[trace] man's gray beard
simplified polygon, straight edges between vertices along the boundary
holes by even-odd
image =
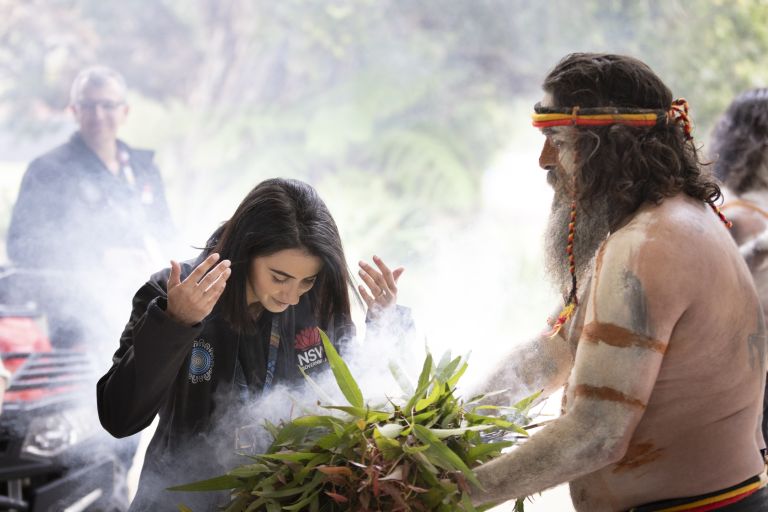
[[[545,271],[559,292],[567,295],[571,291],[572,282],[566,250],[568,242],[568,225],[570,221],[571,209],[571,201],[559,199],[557,195],[554,199],[545,234]],[[575,265],[577,281],[583,284],[591,262],[601,242],[605,239],[609,232],[608,208],[606,199],[592,201],[588,214],[577,204],[574,244]]]

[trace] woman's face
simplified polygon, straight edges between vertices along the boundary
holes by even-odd
[[[274,313],[281,313],[290,306],[298,303],[301,296],[312,288],[323,265],[321,259],[300,249],[286,249],[267,256],[257,257],[251,261],[246,292],[246,297],[249,305],[259,303],[267,310]]]

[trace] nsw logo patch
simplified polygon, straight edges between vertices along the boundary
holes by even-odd
[[[305,371],[320,365],[326,361],[324,350],[318,329],[315,327],[308,327],[296,333],[295,348],[298,365]]]
[[[214,362],[214,351],[210,344],[201,339],[193,341],[193,346],[189,370],[189,379],[193,384],[204,381],[210,381]]]

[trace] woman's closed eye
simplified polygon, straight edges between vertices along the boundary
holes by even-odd
[[[272,278],[273,282],[278,284],[282,284],[286,283],[289,279],[289,278],[284,276],[272,275]]]

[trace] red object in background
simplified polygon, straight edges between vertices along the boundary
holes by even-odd
[[[33,318],[25,317],[5,317],[0,319],[0,354],[19,352],[29,353],[38,352],[51,352],[51,347],[50,341],[43,331]],[[9,359],[3,358],[5,365],[9,371],[14,372],[17,367],[25,360],[23,359]]]
[[[26,362],[31,355],[36,355],[37,370],[49,370],[55,367],[56,361],[51,359],[49,368],[48,356],[40,355],[52,352],[50,341],[33,317],[1,317],[0,322],[0,356],[3,360],[4,365],[13,375]],[[20,391],[7,391],[5,397],[6,401],[18,400],[27,402],[73,389],[71,385],[56,387],[43,386],[49,377],[41,377],[38,381],[42,385],[38,388],[25,389]],[[26,383],[32,383],[36,381],[25,380]]]

